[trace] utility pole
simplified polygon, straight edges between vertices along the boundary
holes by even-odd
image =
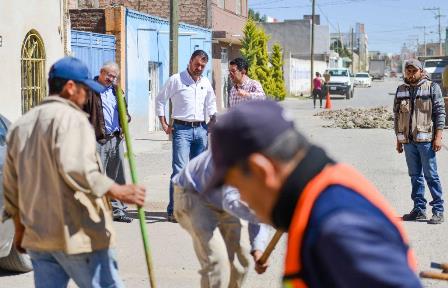
[[[314,57],[314,35],[315,29],[314,25],[315,21],[315,0],[312,0],[312,9],[311,28],[311,40],[310,59],[310,91],[312,94],[313,90],[313,81]]]
[[[442,41],[441,21],[441,17],[443,17],[446,15],[442,15],[440,11],[440,7],[436,7],[432,8],[425,8],[422,10],[431,11],[437,11],[437,13],[435,15],[436,20],[438,17],[438,25],[439,43],[439,56],[441,56],[443,55],[442,48]]]
[[[170,57],[169,64],[169,74],[170,76],[178,72],[178,29],[179,23],[178,0],[170,0],[170,27],[169,50]],[[172,103],[170,99],[169,106],[169,112],[170,118],[169,123],[171,126],[173,121],[172,114]],[[170,134],[168,139],[172,140],[172,134]]]
[[[426,26],[416,26],[413,28],[418,29],[423,29],[424,43],[424,52],[423,56],[427,57],[425,56],[427,56],[427,52],[426,37]]]
[[[352,26],[351,31],[351,38],[350,42],[351,48],[351,61],[352,59],[351,67],[351,71],[353,75],[354,73],[354,29]]]
[[[169,68],[169,72],[170,76],[178,72],[178,29],[179,19],[178,4],[178,0],[170,0],[170,34],[169,45],[170,43],[169,49],[170,55]]]

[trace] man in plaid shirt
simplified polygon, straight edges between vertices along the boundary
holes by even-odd
[[[245,59],[241,58],[236,58],[230,62],[229,67],[229,75],[233,83],[233,85],[230,91],[229,100],[229,107],[233,107],[238,104],[244,102],[252,100],[262,100],[266,99],[266,96],[261,85],[258,81],[251,79],[247,76],[248,67],[248,63]]]

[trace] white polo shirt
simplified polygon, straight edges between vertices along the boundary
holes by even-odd
[[[191,77],[187,70],[171,76],[159,93],[156,98],[156,112],[158,116],[165,116],[165,108],[169,98],[172,102],[172,116],[174,119],[191,122],[200,121],[206,121],[206,115],[210,116],[215,114],[217,112],[216,105],[216,97],[208,78],[202,76],[196,83]]]

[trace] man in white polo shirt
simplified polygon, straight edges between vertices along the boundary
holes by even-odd
[[[172,167],[173,171],[171,178],[175,175],[187,164],[189,160],[195,157],[205,150],[207,146],[207,130],[206,117],[210,116],[210,121],[214,122],[216,111],[216,101],[214,92],[208,78],[201,76],[208,62],[208,54],[202,50],[196,50],[191,56],[187,69],[180,73],[171,76],[159,93],[156,99],[156,108],[163,130],[168,134],[172,134]],[[173,185],[170,180],[169,197],[169,203],[167,208],[168,220],[172,222],[176,222],[173,212]],[[172,111],[173,125],[169,124],[165,116],[166,107],[169,98],[172,103]]]

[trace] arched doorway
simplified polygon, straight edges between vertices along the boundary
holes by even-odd
[[[22,106],[22,113],[25,113],[33,107],[39,104],[46,94],[45,60],[46,58],[44,45],[41,37],[37,31],[31,30],[26,36],[22,45],[21,58],[21,84]]]

